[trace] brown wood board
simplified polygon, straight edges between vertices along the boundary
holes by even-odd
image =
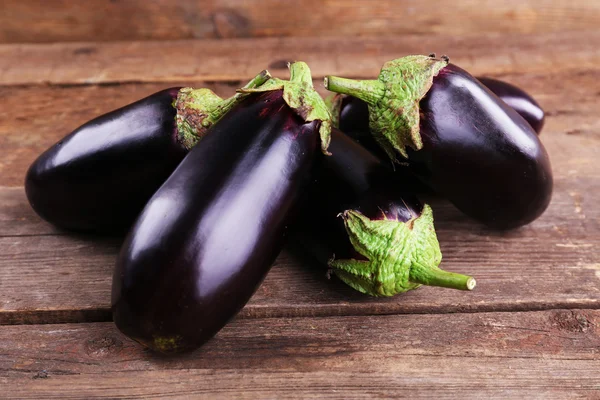
[[[468,220],[447,204],[438,200],[432,203],[437,215],[436,226],[444,257],[442,267],[448,270],[471,274],[478,280],[478,287],[472,293],[435,288],[424,288],[393,298],[371,298],[355,292],[336,280],[327,281],[324,266],[317,266],[310,257],[300,252],[283,253],[261,287],[241,313],[242,317],[276,317],[441,312],[502,310],[507,311],[547,309],[559,307],[597,308],[600,304],[600,260],[597,249],[600,244],[598,208],[593,205],[599,191],[591,192],[589,181],[579,180],[570,184],[585,184],[569,188],[569,181],[559,182],[553,203],[544,216],[526,228],[504,233],[490,231]],[[110,319],[110,286],[113,267],[121,239],[68,234],[47,226],[44,235],[31,235],[23,225],[43,226],[27,207],[22,189],[2,189],[0,198],[8,198],[25,213],[14,224],[21,233],[0,237],[0,324],[56,322],[99,321]],[[581,193],[575,199],[572,193]]]
[[[387,0],[369,1],[310,0],[299,2],[275,0],[248,1],[242,0],[217,1],[213,0],[89,0],[83,1],[55,0],[3,0],[0,4],[0,43],[37,42],[146,40],[268,37],[378,36],[414,34],[441,34],[452,36],[473,32],[484,33],[538,33],[572,31],[585,32],[596,29],[600,14],[600,5],[597,1],[575,0],[505,0],[501,2],[485,0],[455,0],[450,3],[443,0]]]
[[[460,36],[442,34],[436,35],[407,35],[376,38],[333,37],[329,38],[286,38],[112,42],[105,43],[91,42],[43,44],[12,44],[0,45],[0,85],[20,85],[37,83],[76,84],[127,82],[227,81],[249,79],[265,68],[278,75],[287,74],[286,62],[300,60],[310,64],[314,77],[336,74],[358,77],[371,78],[376,76],[385,61],[411,54],[427,54],[434,52],[450,56],[451,60],[475,73],[499,74],[532,72],[545,73],[558,70],[593,70],[600,62],[600,31],[590,31],[585,33],[585,41],[578,32],[563,32],[540,34],[471,34]]]
[[[553,310],[544,312],[385,316],[371,317],[283,318],[248,320],[235,319],[201,349],[191,354],[170,358],[154,356],[120,334],[112,323],[7,326],[0,328],[0,380],[4,396],[11,398],[89,398],[96,397],[157,398],[194,396],[236,398],[354,398],[367,396],[371,398],[499,398],[524,397],[531,399],[594,398],[599,395],[598,360],[600,312],[588,310]]]

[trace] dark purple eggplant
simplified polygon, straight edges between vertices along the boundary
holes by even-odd
[[[543,109],[533,97],[522,89],[505,81],[484,77],[478,77],[477,79],[497,96],[522,116],[536,132],[539,136],[544,125],[545,119],[545,113]]]
[[[207,133],[200,146],[193,148],[163,185],[149,201],[127,237],[118,258],[113,278],[112,301],[113,318],[118,328],[129,337],[156,351],[167,353],[190,351],[200,346],[218,332],[245,304],[260,284],[283,246],[288,223],[310,181],[315,157],[319,150],[319,134],[322,139],[322,150],[326,151],[330,125],[329,114],[325,105],[312,87],[312,79],[306,64],[298,62],[291,65],[291,81],[272,79],[257,89],[245,91],[252,94],[229,112]]]
[[[355,97],[337,94],[329,100],[332,110],[332,117],[339,129],[365,145],[370,150],[381,151],[369,131],[369,113],[367,103]],[[503,101],[521,115],[539,135],[543,127],[545,119],[545,115],[544,111],[535,99],[522,89],[509,83],[497,79],[482,77],[478,77],[477,79]]]
[[[202,136],[206,130],[244,96],[239,94],[224,101],[208,89],[171,88],[156,93],[131,104],[91,120],[71,133],[47,150],[30,166],[25,179],[25,190],[32,208],[44,219],[53,224],[70,230],[106,233],[124,233],[131,225],[148,200],[173,171],[191,148]],[[270,77],[264,71],[248,84],[253,87],[263,83]]]
[[[438,286],[471,291],[475,286],[475,280],[468,276],[444,271],[438,268],[442,257],[434,229],[432,211],[428,205],[423,205],[404,185],[404,181],[399,174],[395,174],[376,157],[349,137],[334,128],[330,148],[332,156],[320,157],[317,163],[314,182],[309,192],[309,199],[306,203],[295,227],[297,239],[323,264],[327,264],[340,279],[358,291],[375,296],[390,296],[410,290],[422,285]]]
[[[332,91],[357,97],[369,104],[370,131],[384,151],[395,161],[400,154],[403,161],[419,179],[437,193],[447,198],[461,211],[491,227],[502,229],[515,228],[529,223],[542,214],[550,202],[553,184],[551,168],[547,153],[531,126],[516,112],[467,72],[452,64],[443,56],[441,60],[425,56],[411,56],[385,63],[378,80],[358,81],[334,77],[326,77],[326,87]]]

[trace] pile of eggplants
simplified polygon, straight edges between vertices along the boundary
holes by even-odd
[[[151,349],[165,354],[195,350],[212,337],[245,305],[265,277],[289,237],[313,255],[316,260],[352,288],[371,296],[391,296],[425,285],[471,291],[476,286],[473,277],[440,269],[442,257],[434,226],[432,208],[419,200],[416,193],[425,188],[444,196],[466,214],[494,228],[514,228],[535,220],[551,200],[552,178],[548,157],[536,134],[543,125],[544,112],[531,96],[515,86],[487,78],[476,79],[444,58],[409,56],[385,64],[377,81],[358,81],[330,76],[324,80],[327,88],[339,94],[327,105],[314,89],[309,68],[303,61],[290,64],[290,80],[276,79],[265,70],[225,101],[208,89],[170,88],[87,122],[43,153],[28,170],[25,183],[26,195],[33,209],[45,220],[65,230],[126,235],[113,274],[112,308],[115,324],[124,334]]]

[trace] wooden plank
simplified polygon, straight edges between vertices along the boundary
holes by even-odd
[[[94,397],[161,398],[213,397],[226,398],[371,398],[518,398],[539,399],[594,398],[600,396],[600,382],[598,376],[600,337],[600,311],[582,310],[554,310],[541,312],[426,315],[236,320],[227,325],[215,338],[195,353],[169,358],[154,356],[120,334],[111,323],[0,327],[0,383],[7,398],[90,398]]]
[[[38,155],[65,135],[88,120],[170,86],[193,85],[200,87],[209,87],[221,96],[230,96],[243,82],[213,83],[182,81],[169,84],[137,84],[98,86],[57,87],[53,86],[15,87],[0,87],[0,146],[4,151],[0,152],[0,186],[22,186],[26,170]],[[525,70],[508,74],[492,74],[524,87],[537,98],[549,114],[542,138],[545,142],[555,167],[555,174],[597,175],[598,171],[593,161],[597,159],[598,133],[600,129],[600,121],[597,116],[600,88],[597,83],[600,78],[598,69],[578,71],[549,70],[543,73],[532,73]],[[320,82],[315,81],[315,86],[323,94],[327,94]]]
[[[600,210],[594,205],[600,190],[593,191],[589,181],[559,181],[553,203],[547,213],[532,224],[519,230],[501,233],[488,230],[468,220],[447,204],[438,201],[432,203],[436,213],[436,224],[444,258],[442,267],[448,270],[470,274],[476,277],[479,286],[472,293],[436,288],[424,288],[393,298],[371,298],[354,291],[335,279],[327,280],[324,267],[316,265],[309,255],[297,249],[282,254],[263,284],[241,313],[244,318],[413,313],[428,313],[533,310],[556,308],[600,308],[600,255],[597,250],[600,245]],[[77,235],[49,235],[0,237],[0,324],[75,322],[80,321],[102,321],[110,319],[110,291],[112,270],[121,240]]]
[[[448,34],[387,36],[380,38],[333,37],[329,38],[289,38],[120,42],[105,43],[91,42],[44,44],[14,44],[0,45],[0,85],[17,85],[37,83],[74,84],[129,82],[223,81],[248,79],[264,68],[270,68],[274,74],[286,74],[286,60],[302,60],[310,64],[315,78],[334,73],[358,77],[374,77],[385,61],[409,54],[426,54],[433,52],[449,55],[454,62],[476,73],[494,73],[529,72],[548,73],[550,68],[554,70],[594,70],[600,62],[600,31],[588,31],[584,41],[578,32],[562,32],[530,35],[516,34],[470,34],[462,36]]]
[[[175,2],[167,0],[128,0],[124,1],[90,0],[75,2],[67,0],[3,0],[0,4],[0,43],[23,42],[89,41],[204,38],[307,36],[357,36],[443,33],[449,35],[477,32],[516,33],[577,31],[584,32],[597,29],[597,22],[600,18],[600,6],[596,1],[576,0],[507,0],[501,1],[455,0],[450,10],[446,2],[438,0],[380,0],[376,2],[363,0],[349,2],[309,0],[298,3],[276,0],[263,0],[259,3],[240,0],[215,1],[183,0]]]

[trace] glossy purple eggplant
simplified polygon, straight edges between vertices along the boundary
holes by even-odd
[[[407,187],[405,177],[393,173],[376,157],[349,137],[334,128],[330,148],[332,155],[319,158],[309,196],[295,227],[296,237],[322,264],[328,265],[341,280],[360,292],[375,296],[390,296],[410,290],[422,285],[427,285],[469,290],[475,288],[475,280],[469,276],[443,271],[437,267],[442,259],[433,224],[432,211],[430,207],[421,203]]]
[[[122,108],[101,116],[83,125],[47,150],[29,168],[25,182],[26,194],[33,209],[44,219],[62,228],[84,231],[121,231],[130,225],[145,203],[167,178],[187,153],[186,149],[178,142],[175,120],[176,111],[173,105],[180,88],[171,88],[159,92]]]
[[[307,98],[314,91],[308,68],[305,63],[293,63],[290,81],[271,80],[258,90],[266,92],[252,94],[223,117],[207,134],[200,145],[193,148],[165,183],[149,201],[127,237],[118,258],[113,278],[112,303],[114,322],[124,334],[154,350],[165,353],[189,351],[200,346],[218,332],[245,304],[260,284],[283,246],[288,224],[300,198],[310,181],[314,159],[319,150],[319,135],[328,136],[329,121],[298,114],[309,108],[322,110],[328,116],[325,104],[310,103]],[[302,96],[295,95],[293,85],[302,85]],[[293,108],[286,102],[291,98],[299,106]]]
[[[544,125],[545,119],[545,113],[543,109],[533,97],[522,89],[505,81],[484,77],[477,77],[478,80],[523,117],[536,132],[539,136]]]
[[[394,159],[400,154],[415,175],[437,193],[445,197],[466,214],[492,227],[500,229],[514,228],[529,223],[542,214],[549,204],[553,187],[551,167],[547,153],[531,126],[516,112],[468,73],[447,61],[423,56],[412,56],[386,63],[378,81],[355,81],[328,76],[326,85],[331,90],[361,98],[369,104],[370,129],[379,145]],[[411,71],[422,70],[422,75],[393,74],[393,70],[416,62],[420,64]],[[397,80],[397,76],[405,76],[408,82],[404,83]]]
[[[344,95],[335,95],[339,97],[331,101],[338,103],[333,107],[332,112],[339,114],[334,116],[338,121],[339,129],[365,145],[372,151],[381,151],[369,132],[369,113],[367,103],[355,97]],[[508,105],[523,117],[539,135],[543,127],[545,119],[545,112],[534,98],[522,89],[505,81],[483,77],[478,77],[477,79]]]
[[[194,144],[201,138],[201,134],[236,102],[240,96],[223,100],[207,89],[171,88],[156,93],[138,101],[89,121],[48,149],[30,167],[25,178],[25,190],[32,208],[44,219],[53,224],[70,230],[106,233],[124,233],[131,225],[147,201],[174,170]],[[202,129],[190,130],[187,118],[204,121]],[[256,86],[269,78],[266,72],[253,79],[249,85]]]

